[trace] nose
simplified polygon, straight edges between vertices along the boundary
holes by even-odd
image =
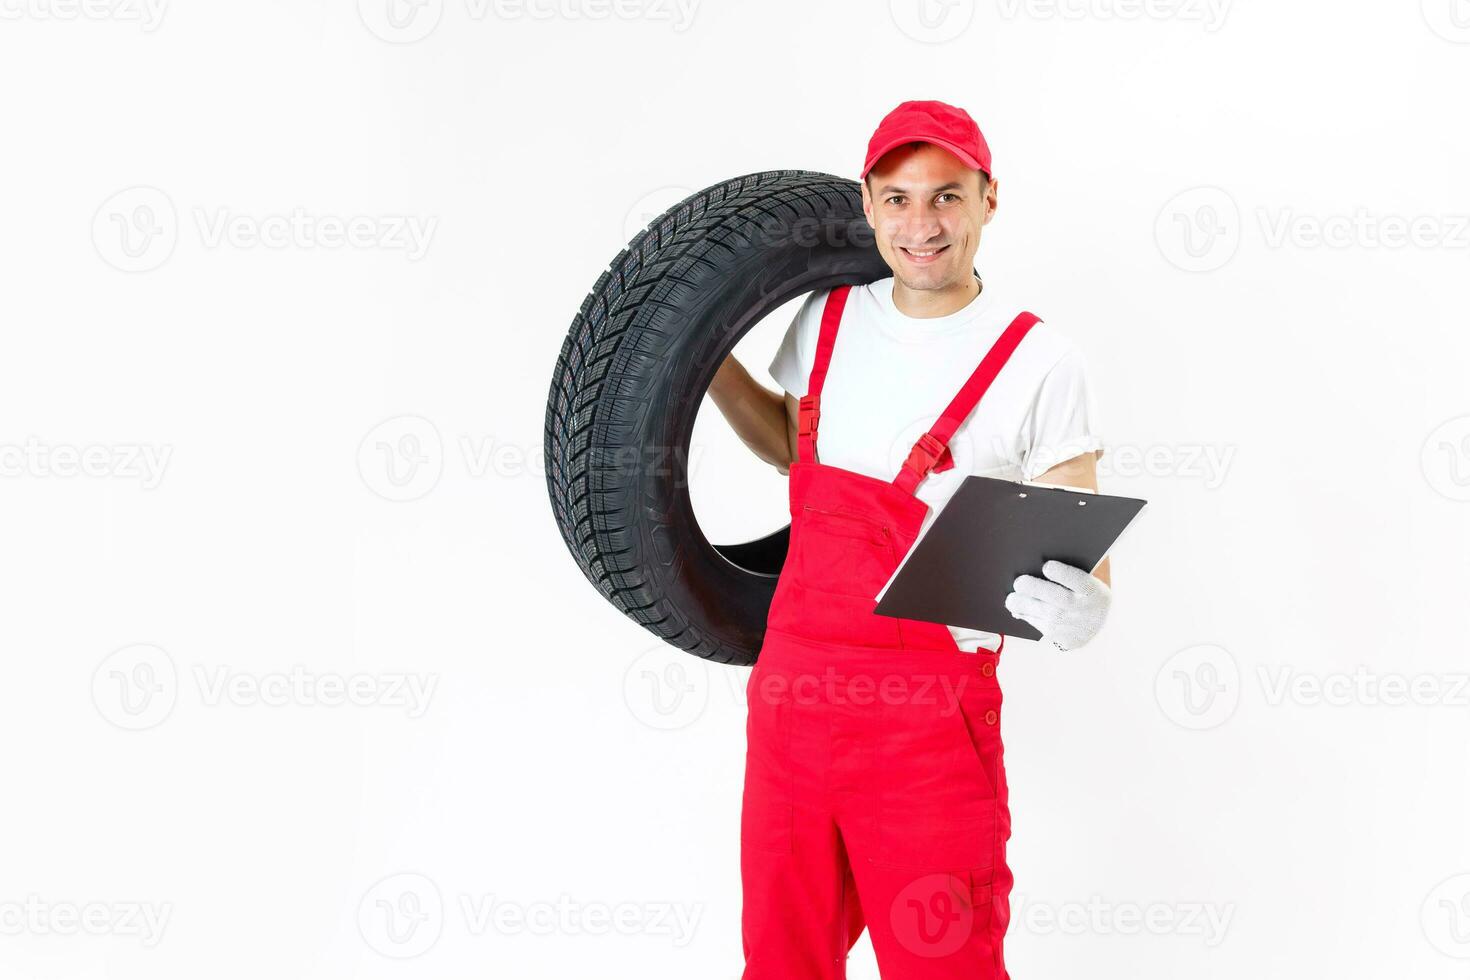
[[[909,248],[921,248],[941,236],[943,229],[936,210],[926,204],[921,203],[911,208],[905,216],[903,226],[897,239],[900,245]]]

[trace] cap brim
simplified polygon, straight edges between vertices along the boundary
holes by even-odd
[[[951,142],[938,137],[919,135],[906,135],[892,140],[881,146],[864,168],[859,179],[863,179],[883,156],[898,146],[917,141],[930,143],[950,152],[972,169],[985,171],[985,167],[969,153]]]

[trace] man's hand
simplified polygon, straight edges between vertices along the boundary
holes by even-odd
[[[1107,585],[1082,569],[1049,559],[1043,566],[1044,579],[1028,575],[1018,577],[1005,601],[1006,608],[1013,615],[1041,631],[1043,640],[1064,651],[1080,648],[1096,636],[1105,621],[1111,602],[1111,590]]]

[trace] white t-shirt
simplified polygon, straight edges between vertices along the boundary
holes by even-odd
[[[893,277],[850,290],[821,398],[816,454],[821,462],[884,480],[894,479],[917,438],[932,426],[998,337],[1024,308],[988,282],[967,306],[943,317],[915,318],[902,313],[893,304]],[[949,442],[954,468],[927,476],[915,492],[930,507],[922,534],[968,474],[1027,482],[1080,453],[1102,449],[1081,353],[1045,319],[1045,310],[1031,310],[1044,319],[1024,337],[979,404]],[[796,398],[806,393],[828,289],[808,294],[769,368],[773,379]],[[998,635],[950,626],[960,649],[996,648]]]

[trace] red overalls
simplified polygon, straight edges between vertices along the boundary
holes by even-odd
[[[996,671],[1000,651],[961,652],[946,626],[876,615],[874,599],[916,538],[929,507],[912,493],[930,471],[952,466],[946,446],[1037,318],[1023,313],[1007,328],[930,431],[920,438],[892,483],[815,461],[820,395],[850,287],[838,287],[827,298],[807,396],[801,399],[798,460],[790,467],[791,542],[771,606],[764,644],[748,682],[747,753],[741,823],[744,980],[833,980],[844,977],[847,952],[867,925],[883,980],[1007,980],[1002,954],[1012,877],[1004,859],[1010,824],[999,721],[1002,698]]]

